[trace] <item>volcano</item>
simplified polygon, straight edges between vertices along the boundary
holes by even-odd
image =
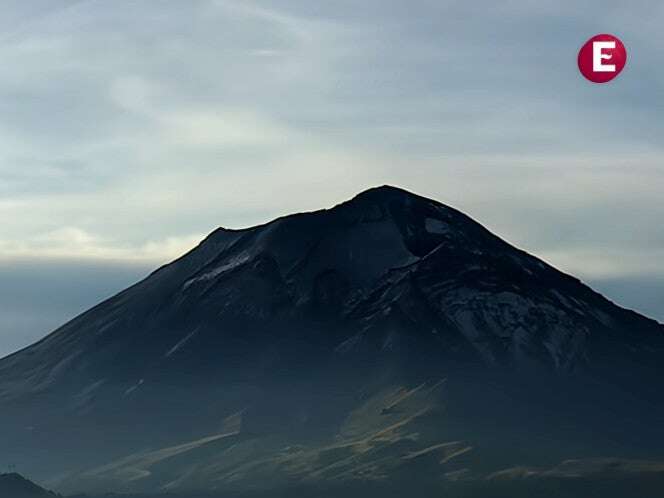
[[[62,490],[167,491],[192,490],[272,490],[287,486],[385,483],[416,475],[425,486],[519,474],[504,471],[517,465],[552,466],[571,458],[596,458],[608,455],[651,462],[664,456],[663,405],[658,392],[663,377],[664,326],[609,301],[576,279],[507,243],[458,210],[400,189],[386,186],[369,190],[331,209],[282,217],[267,224],[241,230],[217,229],[189,253],[112,298],[87,311],[37,343],[0,361],[0,436],[5,442],[0,453],[41,476],[61,476]],[[659,469],[655,464],[623,467]]]

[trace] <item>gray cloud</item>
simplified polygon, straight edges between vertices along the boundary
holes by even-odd
[[[645,276],[641,277],[626,277],[592,281],[591,283],[597,290],[616,302],[623,306],[640,312],[659,321],[660,323],[664,323],[664,278],[658,277]]]
[[[528,0],[489,2],[372,0],[323,2],[214,0],[131,2],[11,0],[4,4],[0,33],[0,261],[74,258],[156,266],[185,250],[218,225],[237,227],[263,222],[280,214],[332,205],[371,185],[394,183],[459,207],[509,240],[572,273],[596,281],[663,275],[664,233],[661,197],[664,71],[652,61],[662,60],[664,6],[646,2],[593,1],[544,4]],[[591,85],[581,78],[575,66],[578,47],[596,32],[613,32],[624,40],[630,53],[627,69],[617,80],[605,86]],[[636,295],[632,285],[618,291]]]
[[[96,304],[146,275],[149,270],[141,265],[88,263],[79,261],[51,261],[27,260],[14,262],[10,265],[0,263],[0,358],[37,340],[77,314]]]

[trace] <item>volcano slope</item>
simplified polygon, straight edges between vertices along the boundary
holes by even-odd
[[[4,474],[0,474],[0,496],[8,498],[62,498],[57,495],[42,488],[16,473],[8,473]]]
[[[79,316],[34,345],[0,361],[0,454],[40,477],[59,477],[61,490],[163,491],[198,490],[273,491],[291,486],[363,486],[416,481],[429,490],[457,481],[500,482],[523,477],[522,468],[531,479],[550,477],[544,469],[565,468],[571,458],[582,474],[618,457],[619,467],[658,474],[658,459],[664,458],[663,405],[659,391],[663,377],[664,326],[615,305],[571,276],[510,245],[455,209],[394,187],[378,187],[330,209],[287,216],[261,226],[240,230],[217,229],[192,251],[137,284]]]

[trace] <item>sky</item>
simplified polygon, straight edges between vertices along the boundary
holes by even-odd
[[[391,183],[461,209],[510,242],[579,277],[615,301],[664,321],[664,140],[664,31],[664,3],[652,1],[542,1],[342,0],[315,3],[308,0],[120,0],[108,1],[4,0],[0,26],[0,357],[24,346],[189,249],[217,226],[239,228],[265,222],[279,215],[331,206],[373,186]],[[628,63],[622,74],[608,85],[585,82],[576,68],[576,52],[589,37],[606,32],[619,36],[628,48]]]

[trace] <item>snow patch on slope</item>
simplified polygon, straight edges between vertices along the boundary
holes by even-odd
[[[198,277],[193,278],[185,282],[183,289],[185,290],[194,283],[211,280],[228,271],[236,268],[244,264],[250,260],[251,256],[248,254],[243,252],[233,257],[225,263],[206,273]]]
[[[128,396],[138,389],[138,388],[145,383],[144,379],[140,379],[137,383],[129,388],[125,391],[124,396]]]
[[[197,333],[199,329],[197,328],[196,328],[173,346],[164,356],[166,359],[175,353],[185,344]]]

